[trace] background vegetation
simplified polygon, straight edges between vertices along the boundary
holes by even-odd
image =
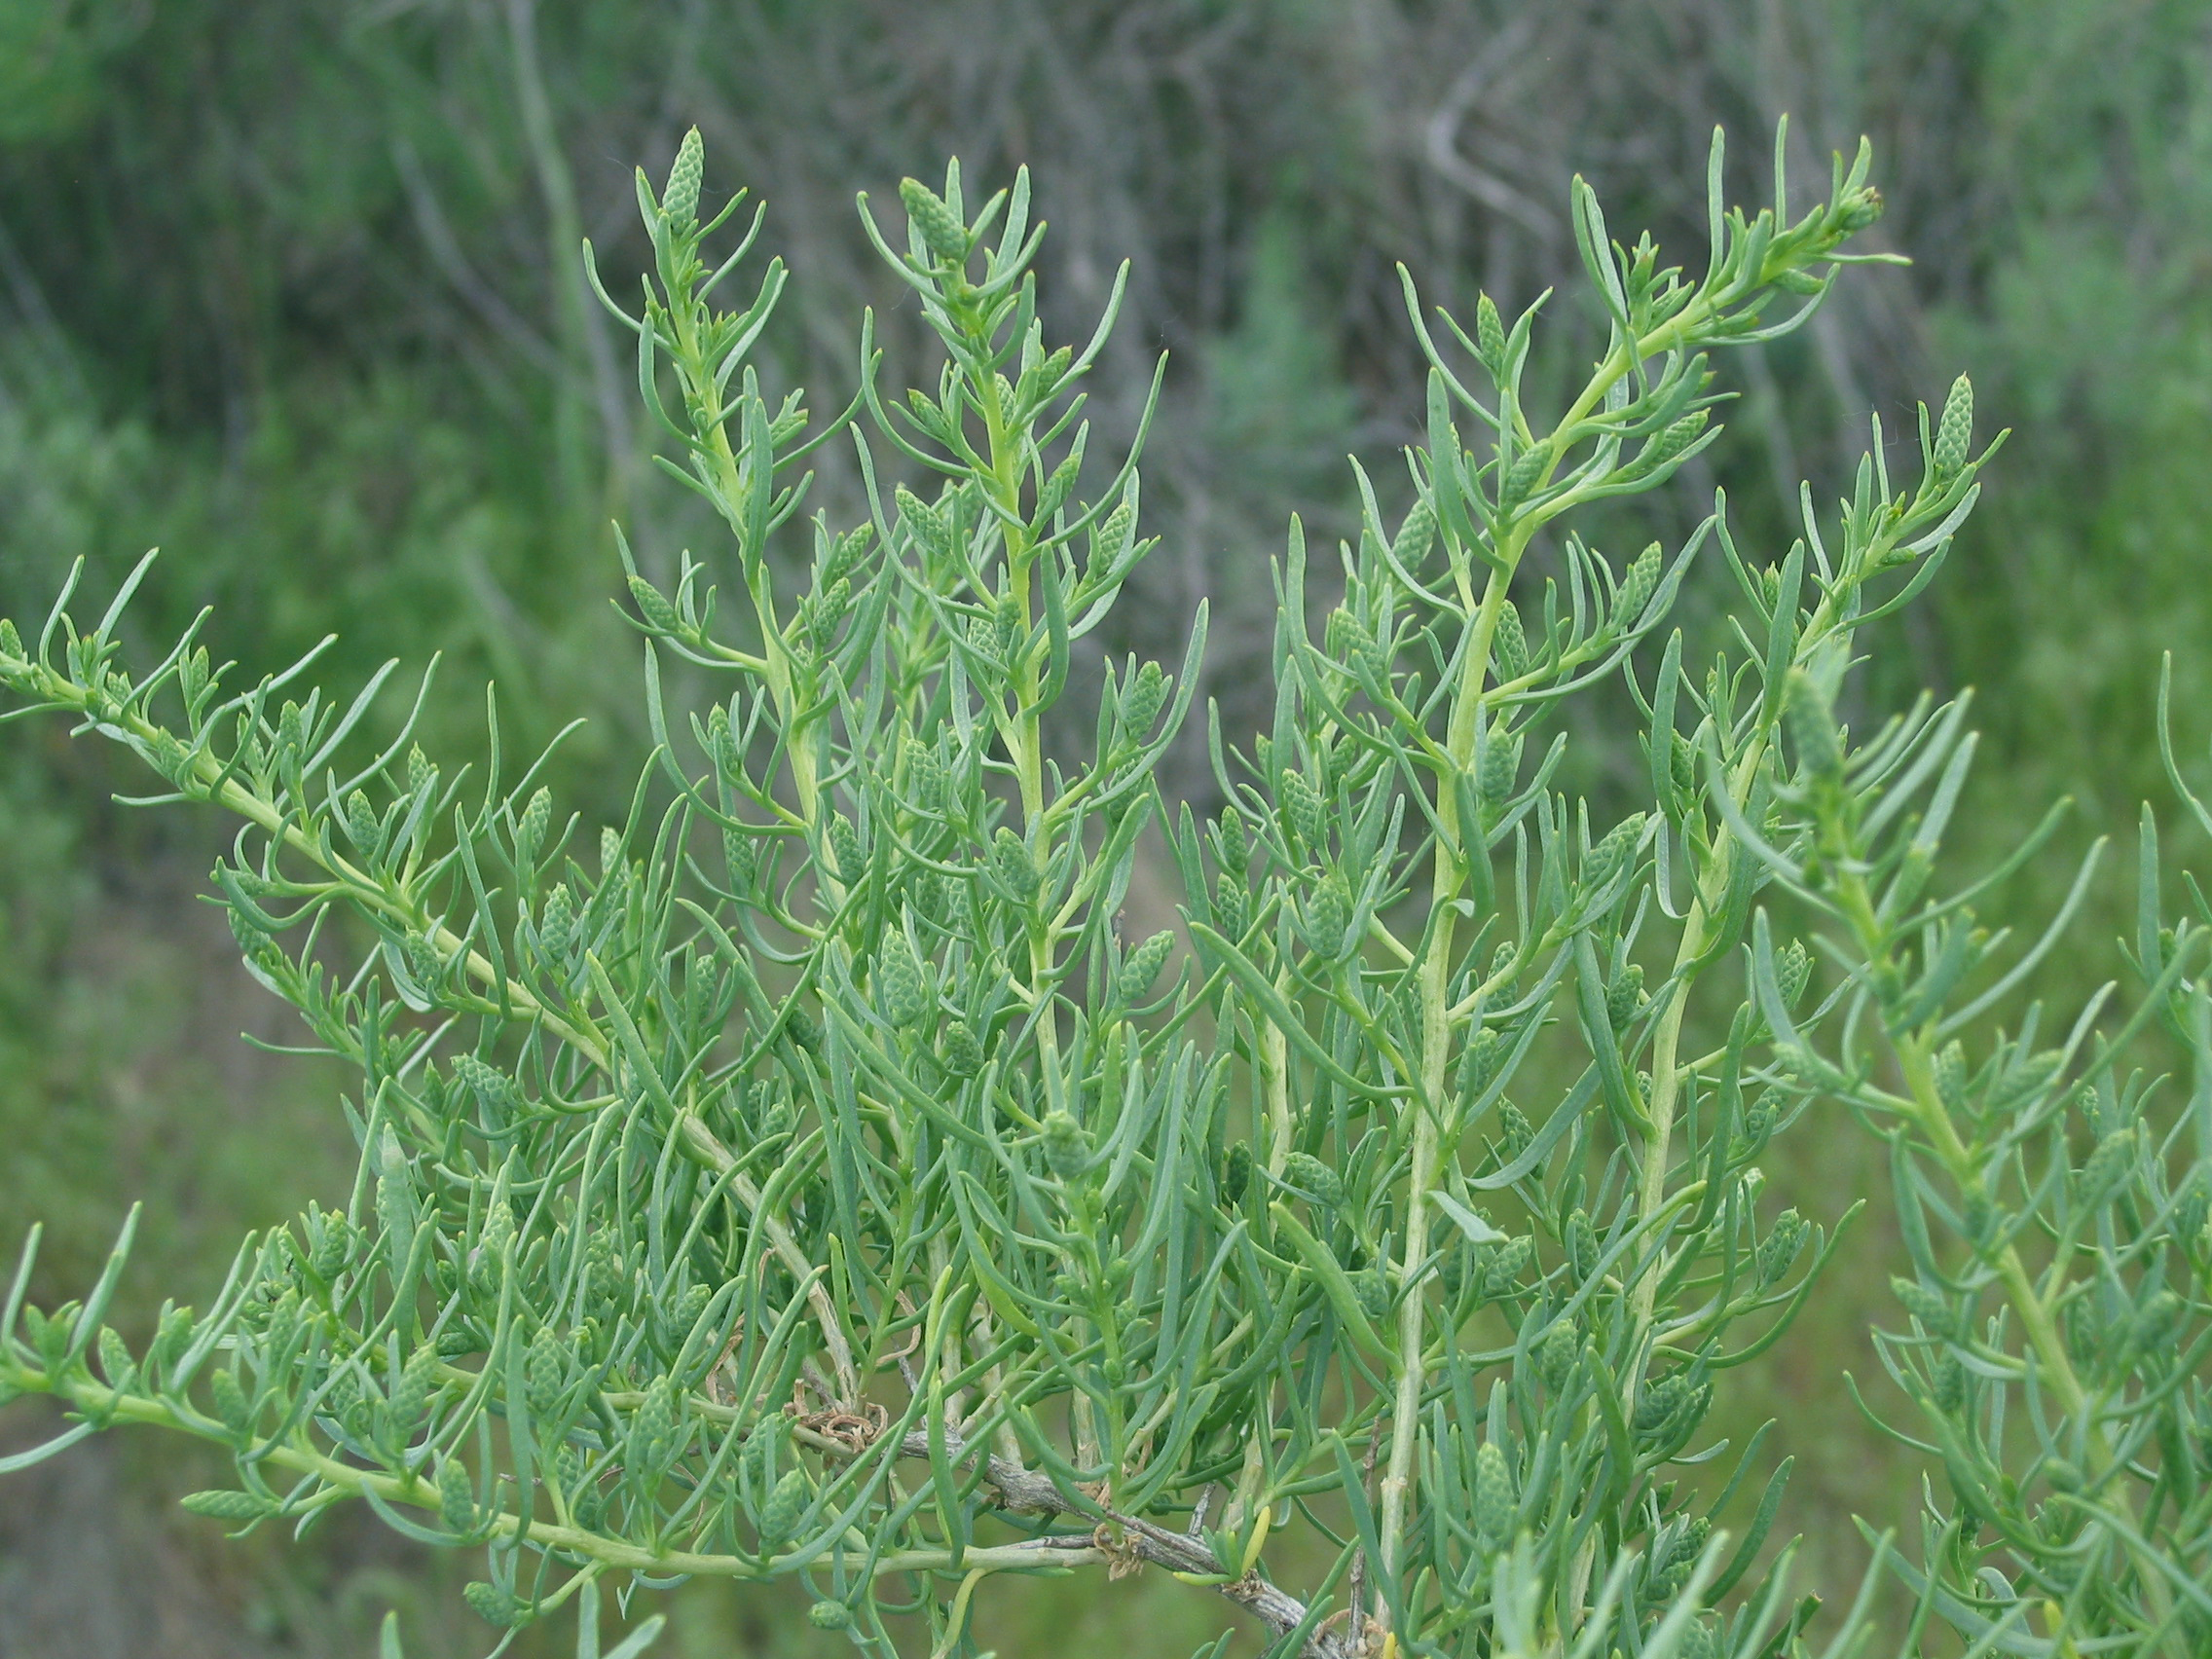
[[[155,639],[212,603],[219,648],[258,673],[336,630],[332,677],[444,651],[446,748],[474,743],[487,678],[526,746],[586,713],[560,785],[588,812],[627,785],[611,761],[638,732],[634,641],[612,617],[614,516],[652,571],[714,534],[645,463],[627,359],[582,293],[575,245],[589,234],[613,273],[640,265],[629,169],[662,170],[685,125],[701,125],[722,179],[751,181],[796,278],[765,360],[832,408],[851,390],[851,315],[871,303],[894,354],[922,350],[920,320],[872,266],[850,205],[955,154],[986,185],[1028,163],[1048,217],[1046,303],[1088,317],[1123,254],[1135,258],[1131,303],[1093,407],[1104,435],[1132,424],[1157,350],[1171,351],[1145,517],[1164,538],[1111,647],[1166,654],[1198,598],[1215,608],[1208,689],[1241,724],[1272,618],[1265,565],[1293,507],[1325,535],[1349,523],[1347,452],[1387,474],[1422,405],[1392,262],[1460,311],[1485,287],[1510,310],[1572,269],[1565,182],[1589,174],[1617,227],[1648,224],[1677,257],[1701,257],[1702,158],[1717,120],[1754,195],[1773,120],[1786,110],[1800,164],[1870,131],[1891,211],[1873,236],[1915,265],[1853,274],[1812,330],[1736,364],[1751,390],[1666,505],[1686,527],[1723,485],[1750,544],[1784,547],[1796,478],[1833,496],[1874,412],[1908,438],[1910,405],[1971,368],[1986,424],[2015,427],[1961,551],[1858,693],[1871,711],[1907,683],[1980,687],[1979,823],[2003,826],[2058,792],[2083,803],[2073,849],[2161,791],[2148,735],[2159,649],[2201,731],[2212,660],[2212,12],[2195,0],[731,0],[643,7],[583,0],[0,0],[0,612],[41,609],[71,558],[118,575],[150,543],[167,548],[137,619]],[[323,1079],[236,1041],[289,1034],[237,966],[227,930],[189,903],[217,847],[215,824],[115,808],[105,759],[44,725],[0,728],[0,1234],[47,1219],[54,1282],[82,1282],[131,1197],[149,1199],[140,1284],[204,1277],[239,1234],[328,1194],[350,1159]],[[383,1606],[402,1607],[414,1653],[475,1652],[483,1642],[446,1566],[358,1521],[292,1547],[229,1544],[168,1501],[209,1478],[148,1445],[103,1438],[7,1487],[0,1508],[0,1655],[363,1653]],[[1840,1387],[1893,1263],[1871,1225],[1742,1408],[1782,1417],[1816,1577],[1857,1576],[1852,1512],[1900,1519],[1907,1505]],[[1136,1583],[1080,1606],[1042,1585],[994,1636],[1002,1649],[1188,1651]],[[678,1597],[671,1653],[810,1652],[778,1607],[700,1590]],[[1883,1183],[1850,1134],[1803,1131],[1778,1179],[1825,1218]],[[2116,895],[2053,989],[2095,977],[2119,924]],[[1171,756],[1171,791],[1210,792],[1202,749]],[[0,1446],[37,1431],[21,1410],[0,1419]]]

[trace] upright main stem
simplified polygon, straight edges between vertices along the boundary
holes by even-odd
[[[724,520],[739,542],[740,562],[761,633],[764,673],[786,739],[785,745],[801,817],[812,827],[819,817],[819,763],[813,745],[796,726],[799,712],[791,648],[783,634],[765,566],[765,548],[744,545],[744,524],[737,505],[744,498],[744,483],[726,429],[728,415],[715,373],[701,350],[691,315],[684,307],[673,307],[671,316],[682,376],[700,414],[692,424],[705,440],[715,487],[724,506]],[[756,489],[773,490],[773,476],[755,481]],[[835,876],[825,872],[834,889]]]
[[[1022,458],[1016,433],[1007,427],[996,383],[986,383],[977,387],[987,434],[990,467],[987,481],[1006,516],[1004,531],[1008,586],[1026,627],[1033,605],[1032,561],[1025,534],[1013,527],[1019,518]],[[1025,825],[1034,842],[1047,811],[1044,788],[1044,758],[1038,675],[1033,652],[1024,646],[1013,668],[1015,705],[1008,733]],[[1037,1020],[1038,1043],[1049,1103],[1063,1108],[1056,1022],[1049,989],[1053,962],[1051,922],[1041,904],[1029,921],[1030,982],[1044,1003]],[[1033,845],[1033,859],[1043,846]]]
[[[1724,824],[1716,829],[1710,856],[1704,864],[1684,921],[1667,1000],[1654,1035],[1650,1099],[1646,1104],[1650,1125],[1639,1174],[1638,1225],[1649,1226],[1665,1205],[1673,1125],[1679,1102],[1680,1077],[1677,1061],[1679,1038],[1694,978],[1694,966],[1714,942],[1708,931],[1711,917],[1723,899],[1730,876],[1730,862],[1737,854],[1730,831]],[[1752,737],[1728,783],[1737,801],[1746,799],[1768,751],[1764,736]],[[1653,1314],[1659,1274],[1655,1268],[1638,1280],[1630,1297],[1633,1325],[1640,1334],[1647,1329]],[[1635,1390],[1641,1385],[1641,1345],[1628,1382],[1629,1398],[1623,1403],[1633,1412]]]
[[[1472,859],[1488,857],[1487,847],[1466,845],[1468,834],[1482,835],[1482,825],[1461,825],[1454,778],[1439,777],[1438,811],[1442,831],[1436,849],[1431,903],[1438,917],[1420,972],[1422,1029],[1421,1077],[1412,1109],[1417,1113],[1409,1176],[1402,1279],[1410,1288],[1427,1254],[1429,1202],[1442,1163],[1444,1096],[1451,1036],[1447,1018],[1456,928],[1451,906],[1464,888]],[[1399,1570],[1425,1382],[1425,1297],[1412,1290],[1400,1300],[1397,1373],[1388,1461],[1380,1492],[1380,1575],[1393,1578]],[[1494,569],[1489,577],[1466,654],[1447,738],[1448,752],[1456,770],[1471,768],[1484,709],[1483,691],[1495,622],[1506,598],[1508,576]],[[1515,538],[1503,563],[1510,571],[1524,543]]]

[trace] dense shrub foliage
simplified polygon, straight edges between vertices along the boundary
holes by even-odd
[[[1922,415],[1916,477],[1893,480],[1879,430],[1846,498],[1762,557],[1714,510],[1679,543],[1608,558],[1580,530],[1669,480],[1716,435],[1714,352],[1781,336],[1810,317],[1880,209],[1863,147],[1817,208],[1791,216],[1779,142],[1772,207],[1725,209],[1715,138],[1703,272],[1612,239],[1586,184],[1567,210],[1605,336],[1581,385],[1540,392],[1526,378],[1540,312],[1407,313],[1428,368],[1425,435],[1340,545],[1342,600],[1313,620],[1302,527],[1276,568],[1272,726],[1245,748],[1208,731],[1221,811],[1165,810],[1156,767],[1193,714],[1205,610],[1180,663],[1108,666],[1088,747],[1053,747],[1074,666],[1145,554],[1136,461],[1088,465],[1083,386],[1113,326],[1059,345],[1038,317],[1028,176],[982,203],[906,180],[903,245],[863,221],[941,348],[934,384],[890,393],[864,321],[861,394],[832,420],[766,392],[750,357],[785,283],[774,260],[737,307],[740,197],[701,222],[702,145],[692,132],[661,190],[638,182],[655,265],[639,301],[599,293],[636,347],[638,387],[726,544],[657,585],[623,552],[651,741],[626,819],[600,827],[557,811],[542,756],[510,777],[498,733],[479,775],[449,774],[410,742],[360,739],[385,675],[339,700],[294,670],[234,689],[191,630],[154,666],[126,666],[116,633],[136,575],[83,628],[66,590],[36,637],[0,623],[0,682],[137,753],[172,800],[212,802],[243,824],[214,878],[250,969],[359,1080],[344,1107],[362,1153],[353,1192],[246,1244],[211,1309],[168,1309],[141,1349],[104,1322],[130,1233],[82,1304],[31,1306],[29,1249],[0,1319],[0,1392],[55,1395],[80,1421],[29,1460],[116,1422],[179,1428],[235,1452],[239,1482],[186,1506],[250,1528],[359,1500],[407,1536],[485,1552],[471,1605],[512,1629],[577,1600],[591,1647],[601,1583],[803,1579],[814,1623],[874,1652],[973,1652],[969,1614],[996,1574],[1159,1569],[1244,1610],[1280,1653],[1714,1656],[1857,1652],[1864,1604],[1817,1627],[1768,1542],[1786,1473],[1706,1424],[1730,1371],[1782,1338],[1848,1221],[1762,1203],[1761,1159],[1810,1116],[1853,1119],[1887,1145],[1911,1267],[1880,1352],[1917,1416],[1885,1427],[1928,1459],[1928,1510],[1902,1549],[1877,1551],[1936,1625],[1979,1652],[2193,1654],[2211,1641],[2212,1405],[2206,1398],[2212,1029],[2201,898],[2168,917],[2147,810],[2133,1000],[2108,989],[2067,1019],[2012,1001],[2072,912],[2015,943],[1972,907],[2052,831],[2046,819],[1994,873],[1947,881],[1937,857],[1974,753],[1964,703],[1924,699],[1861,738],[1833,711],[1867,634],[1935,578],[1979,491],[1970,386]],[[1584,708],[1638,711],[1641,809],[1608,824],[1559,787]],[[1730,644],[1697,662],[1668,613],[1695,559],[1735,584]],[[1117,923],[1148,835],[1176,875],[1184,929],[1125,940]],[[865,519],[805,518],[808,456],[849,442],[867,489]]]

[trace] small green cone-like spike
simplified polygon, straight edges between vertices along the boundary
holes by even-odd
[[[1010,827],[1001,826],[995,833],[992,845],[992,862],[994,872],[1002,883],[1019,900],[1026,903],[1035,896],[1041,884],[1041,877],[1020,835]]]
[[[1168,682],[1165,674],[1156,662],[1146,662],[1124,693],[1121,711],[1124,734],[1132,741],[1141,742],[1149,738],[1167,694]]]
[[[1505,350],[1505,336],[1497,307],[1488,294],[1484,293],[1478,297],[1476,316],[1476,345],[1484,363],[1494,372],[1502,364]]]
[[[1509,511],[1528,498],[1536,487],[1551,458],[1548,447],[1540,445],[1529,450],[1516,459],[1499,487],[1499,506],[1501,511]]]
[[[963,1021],[954,1020],[945,1030],[941,1048],[940,1062],[949,1076],[962,1080],[974,1078],[982,1070],[984,1055],[981,1046],[972,1029]]]
[[[1843,755],[1829,702],[1805,670],[1792,668],[1785,681],[1782,722],[1805,771],[1814,777],[1832,777],[1842,772]]]
[[[1608,831],[1592,849],[1585,861],[1581,874],[1582,885],[1587,888],[1601,887],[1612,878],[1641,839],[1645,820],[1645,814],[1636,812]]]
[[[1643,969],[1640,964],[1630,964],[1607,986],[1605,1006],[1609,1023],[1617,1031],[1626,1027],[1643,1002]]]
[[[1323,801],[1310,781],[1301,772],[1291,770],[1284,773],[1281,791],[1283,804],[1290,828],[1302,845],[1310,852],[1318,852],[1326,840]]]
[[[218,1419],[235,1432],[243,1431],[250,1419],[251,1410],[250,1404],[235,1374],[228,1370],[216,1370],[210,1380],[210,1390]]]
[[[680,615],[669,600],[642,576],[628,577],[628,586],[641,614],[648,627],[658,632],[675,632],[680,626]]]
[[[1778,1216],[1766,1238],[1760,1244],[1755,1261],[1761,1286],[1778,1283],[1795,1263],[1805,1243],[1807,1227],[1798,1211],[1790,1207]]]
[[[667,1377],[653,1381],[632,1419],[629,1442],[632,1464],[648,1478],[656,1478],[665,1468],[674,1453],[677,1414],[672,1386]]]
[[[1129,504],[1124,499],[1109,513],[1103,522],[1092,531],[1087,572],[1097,572],[1111,570],[1125,551],[1133,517]]]
[[[1529,668],[1529,650],[1523,622],[1517,608],[1508,600],[1500,605],[1493,631],[1492,648],[1493,662],[1497,680],[1502,682],[1520,678]]]
[[[1952,1353],[1945,1352],[1936,1359],[1932,1378],[1933,1398],[1938,1410],[1948,1417],[1956,1417],[1963,1411],[1967,1396],[1967,1381],[1963,1365]]]
[[[931,1001],[924,970],[903,934],[895,933],[885,945],[878,962],[877,978],[883,1014],[893,1026],[903,1029],[919,1024],[929,1013]]]
[[[832,816],[826,835],[835,877],[848,885],[857,882],[865,871],[866,858],[857,828],[850,819],[838,814]]]
[[[1600,1245],[1592,1223],[1586,1211],[1578,1207],[1569,1216],[1563,1236],[1563,1244],[1577,1278],[1586,1280],[1594,1273],[1600,1255]]]
[[[1346,931],[1351,918],[1349,892],[1340,872],[1331,871],[1313,890],[1304,908],[1305,931],[1309,944],[1327,960],[1336,960],[1344,954]]]
[[[570,1355],[566,1346],[553,1325],[540,1326],[526,1351],[524,1374],[527,1403],[535,1416],[542,1416],[554,1409],[568,1381]]]
[[[1511,796],[1517,779],[1521,755],[1521,738],[1494,726],[1489,737],[1478,770],[1478,793],[1486,814],[1494,820]]]
[[[410,1356],[393,1390],[390,1403],[391,1414],[402,1433],[411,1434],[424,1419],[435,1389],[439,1361],[435,1347],[424,1346]]]
[[[1159,975],[1174,942],[1173,933],[1163,931],[1149,938],[1126,957],[1118,979],[1117,990],[1123,1003],[1135,1003],[1148,993]]]
[[[902,519],[908,528],[909,534],[928,558],[942,558],[950,550],[950,535],[941,515],[901,484],[894,489],[894,499]]]
[[[1218,846],[1223,869],[1242,878],[1248,869],[1250,847],[1249,838],[1241,813],[1231,807],[1225,809],[1218,823]]]
[[[1230,1149],[1225,1160],[1223,1175],[1219,1190],[1221,1200],[1225,1205],[1234,1206],[1240,1201],[1249,1185],[1254,1161],[1249,1143],[1240,1140]]]
[[[1495,1076],[1509,1045],[1501,1032],[1484,1028],[1469,1038],[1461,1058],[1459,1084],[1462,1093],[1470,1095],[1486,1088]]]
[[[550,825],[551,799],[549,791],[541,786],[531,797],[516,827],[514,841],[518,865],[526,866],[534,863],[536,852],[542,847]]]
[[[1581,1348],[1581,1339],[1571,1320],[1563,1318],[1552,1326],[1538,1351],[1539,1370],[1546,1386],[1556,1392],[1569,1380]]]
[[[1778,987],[1786,1005],[1793,1007],[1803,994],[1809,981],[1812,963],[1810,953],[1802,941],[1792,940],[1776,957],[1776,973]]]
[[[464,1586],[463,1599],[471,1608],[488,1623],[500,1628],[511,1628],[523,1622],[527,1609],[508,1592],[485,1581],[471,1581]]]
[[[2133,1162],[2137,1152],[2137,1138],[2132,1128],[2110,1132],[2101,1139],[2083,1165],[2078,1178],[2079,1190],[2083,1199],[2093,1202],[2118,1186]]]
[[[1214,898],[1214,910],[1218,931],[1231,940],[1241,940],[1249,920],[1249,891],[1241,877],[1225,870],[1217,874]]]
[[[1377,1262],[1350,1274],[1355,1300],[1371,1320],[1382,1321],[1387,1317],[1393,1301],[1394,1289],[1388,1272],[1382,1262]]]
[[[1056,1110],[1047,1117],[1043,1125],[1043,1144],[1047,1165],[1055,1178],[1064,1181],[1071,1180],[1081,1173],[1090,1155],[1090,1137],[1070,1114]]]
[[[1433,507],[1426,498],[1416,500],[1403,521],[1391,547],[1392,558],[1401,566],[1410,571],[1418,568],[1427,556],[1434,542],[1437,527],[1437,520]]]
[[[1616,629],[1632,626],[1641,619],[1656,589],[1661,571],[1662,556],[1660,543],[1653,542],[1644,549],[1631,565],[1616,593],[1611,612],[1611,620]]]
[[[943,200],[919,181],[909,177],[902,180],[899,189],[901,200],[926,246],[941,261],[955,263],[965,259],[969,250],[968,236],[965,228]]]
[[[1933,463],[1936,476],[1940,479],[1953,476],[1965,467],[1972,439],[1973,409],[1972,387],[1968,377],[1962,374],[1954,383],[1946,399],[1934,448]]]
[[[1934,1063],[1934,1077],[1939,1099],[1949,1109],[1956,1110],[1965,1102],[1970,1074],[1969,1061],[1962,1043],[1954,1040],[1936,1055]]]
[[[681,229],[688,230],[697,224],[697,206],[703,174],[703,143],[698,128],[691,127],[682,141],[664,188],[661,205],[667,219]]]
[[[759,1530],[763,1543],[772,1546],[786,1542],[796,1530],[811,1494],[811,1486],[805,1471],[794,1467],[784,1474],[770,1493],[760,1512]]]
[[[464,1533],[473,1530],[476,1524],[476,1506],[473,1486],[464,1464],[458,1456],[445,1460],[440,1469],[438,1479],[441,1518],[452,1530]]]
[[[1345,1196],[1343,1182],[1337,1171],[1312,1155],[1294,1151],[1286,1158],[1281,1177],[1284,1183],[1308,1195],[1319,1214],[1332,1214],[1342,1207]]]
[[[225,1522],[239,1523],[259,1519],[272,1512],[272,1506],[267,1500],[247,1492],[229,1490],[211,1490],[190,1493],[180,1500],[181,1506],[191,1513]]]
[[[541,907],[538,931],[541,947],[548,961],[555,964],[564,963],[574,938],[577,916],[572,896],[565,883],[556,883],[548,893]]]
[[[1665,428],[1639,456],[1640,464],[1653,468],[1667,465],[1682,455],[1702,433],[1710,419],[1710,412],[1698,410],[1677,420]]]
[[[1922,1326],[1934,1336],[1948,1338],[1956,1336],[1957,1315],[1949,1300],[1940,1293],[1915,1281],[1893,1274],[1891,1281],[1893,1292],[1909,1314],[1918,1319]]]
[[[1473,1520],[1477,1533],[1493,1549],[1505,1543],[1510,1538],[1515,1510],[1510,1471],[1502,1450],[1493,1442],[1486,1441],[1477,1449],[1473,1495]]]

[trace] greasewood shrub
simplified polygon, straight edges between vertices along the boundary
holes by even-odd
[[[0,677],[18,700],[131,747],[178,799],[217,802],[243,822],[214,878],[251,971],[360,1075],[354,1191],[244,1247],[211,1309],[167,1308],[143,1351],[102,1322],[129,1235],[81,1305],[28,1306],[29,1248],[0,1319],[0,1395],[53,1394],[80,1421],[21,1463],[115,1422],[157,1423],[232,1446],[240,1483],[186,1505],[245,1528],[360,1498],[409,1537],[485,1552],[475,1609],[511,1628],[577,1600],[592,1652],[600,1584],[803,1577],[814,1622],[875,1653],[965,1654],[975,1599],[997,1573],[1162,1570],[1251,1614],[1276,1653],[1701,1658],[1862,1650],[1866,1598],[1821,1630],[1765,1549],[1783,1487],[1752,1437],[1708,1504],[1675,1471],[1723,1452],[1703,1425],[1730,1369],[1777,1341],[1848,1220],[1761,1204],[1761,1155],[1811,1113],[1887,1140],[1912,1270],[1880,1346],[1931,1474],[1916,1544],[1876,1553],[1917,1595],[1911,1649],[1946,1625],[1975,1653],[2198,1655],[2211,1643],[2212,1405],[2205,1393],[2212,1027],[2202,898],[2167,920],[2148,812],[2132,1004],[2108,991],[2068,1022],[2008,1002],[2068,920],[2014,949],[1969,907],[2007,872],[1939,886],[1936,852],[1973,754],[1963,703],[1918,705],[1859,742],[1831,710],[1866,632],[1932,579],[1977,492],[1969,385],[1921,421],[1918,478],[1892,480],[1877,432],[1851,498],[1771,564],[1736,546],[1721,503],[1685,546],[1609,560],[1574,534],[1582,507],[1659,486],[1714,434],[1709,352],[1802,322],[1879,210],[1863,150],[1809,213],[1724,211],[1714,141],[1709,262],[1695,276],[1614,240],[1579,180],[1571,216],[1610,336],[1586,384],[1556,411],[1522,397],[1535,313],[1412,320],[1432,367],[1409,511],[1388,524],[1372,487],[1338,606],[1312,627],[1299,526],[1279,568],[1273,728],[1238,755],[1213,734],[1221,816],[1162,809],[1153,764],[1188,717],[1204,612],[1180,669],[1110,668],[1088,755],[1049,754],[1043,731],[1079,650],[1142,555],[1135,462],[1087,468],[1080,387],[1105,337],[1055,347],[1036,319],[1027,177],[980,206],[906,180],[903,248],[863,219],[945,348],[936,386],[885,395],[864,327],[862,393],[837,421],[766,397],[747,357],[785,281],[771,261],[750,305],[718,309],[744,248],[707,256],[738,200],[702,224],[696,132],[660,192],[638,186],[657,263],[633,313],[642,391],[733,546],[657,588],[624,556],[655,742],[624,823],[564,819],[534,767],[447,776],[401,736],[370,754],[353,737],[385,676],[342,707],[294,671],[234,692],[190,633],[150,671],[122,667],[115,630],[133,580],[87,631],[60,599],[35,640],[0,623]],[[1641,711],[1649,808],[1608,825],[1552,789],[1567,746],[1560,706],[1619,676]],[[1728,644],[1701,667],[1664,624],[1688,563],[1719,558],[1742,595]],[[1141,834],[1157,827],[1180,882],[1184,938],[1116,933]],[[800,520],[808,452],[850,431],[870,489],[864,521]],[[1289,1532],[1325,1570],[1278,1583],[1269,1546]],[[804,594],[780,591],[772,543],[811,547]],[[2186,1057],[2190,1082],[2152,1080],[2135,1055],[2162,1041]],[[727,695],[674,710],[662,674]]]

